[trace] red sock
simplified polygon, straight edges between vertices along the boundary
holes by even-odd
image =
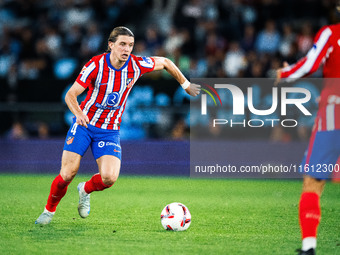
[[[99,173],[94,175],[93,175],[91,179],[85,183],[84,188],[85,192],[89,194],[90,193],[94,191],[101,191],[108,188],[112,186],[113,185],[108,185],[104,184],[101,177]]]
[[[52,183],[50,192],[47,203],[46,208],[47,210],[51,212],[55,212],[56,210],[56,208],[60,201],[66,193],[68,185],[71,183],[69,182],[64,181],[60,174],[54,180]]]
[[[320,199],[318,194],[310,192],[304,192],[301,196],[299,206],[299,216],[300,224],[302,235],[302,239],[306,238],[307,237],[316,237],[317,233],[317,229],[321,218]]]

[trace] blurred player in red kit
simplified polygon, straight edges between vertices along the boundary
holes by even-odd
[[[34,223],[41,225],[45,225],[50,223],[60,201],[66,193],[68,186],[77,173],[82,157],[90,146],[94,157],[98,165],[99,173],[93,175],[91,179],[78,185],[79,198],[78,211],[81,218],[86,218],[90,212],[90,192],[101,191],[110,187],[115,183],[119,175],[121,163],[121,150],[119,132],[122,115],[124,111],[128,95],[136,82],[143,74],[154,71],[164,69],[178,81],[186,92],[192,96],[197,96],[200,91],[200,86],[189,82],[172,61],[163,57],[141,57],[131,54],[134,44],[134,35],[127,27],[117,27],[112,30],[108,40],[108,52],[94,57],[84,66],[75,82],[66,95],[65,100],[69,108],[75,117],[66,137],[62,158],[62,163],[60,174],[53,180],[49,196],[44,211]],[[87,87],[89,89],[85,100],[79,105],[76,98],[84,92]]]
[[[320,29],[315,37],[313,46],[309,51],[306,56],[294,64],[290,65],[285,63],[283,68],[277,71],[278,81],[282,78],[290,78],[295,79],[304,77],[314,72],[323,64],[323,72],[324,82],[320,97],[319,107],[306,153],[301,166],[315,167],[319,164],[334,167],[334,169],[338,169],[336,165],[337,160],[340,155],[340,78],[340,60],[340,24],[324,26]],[[321,217],[320,198],[326,182],[326,179],[331,177],[331,171],[319,173],[308,171],[304,172],[302,192],[299,204],[299,219],[302,236],[302,249],[298,251],[300,255],[306,255],[315,254],[317,230]],[[336,9],[340,10],[340,5],[338,4]]]

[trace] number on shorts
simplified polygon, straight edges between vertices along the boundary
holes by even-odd
[[[74,136],[75,135],[78,124],[76,123],[74,123],[72,127],[71,132]]]

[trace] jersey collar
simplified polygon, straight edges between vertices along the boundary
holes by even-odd
[[[131,55],[132,54],[130,54],[128,59],[123,66],[119,69],[114,68],[111,63],[110,60],[110,53],[107,53],[106,58],[107,65],[112,69],[116,71],[120,71],[125,68],[128,64],[129,60],[130,62]]]

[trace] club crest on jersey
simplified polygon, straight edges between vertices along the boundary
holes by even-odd
[[[68,145],[72,144],[72,143],[74,139],[74,137],[73,136],[69,136],[66,141],[67,146]]]
[[[128,78],[126,82],[126,85],[128,89],[131,88],[134,83],[134,78]]]
[[[106,109],[110,110],[114,110],[120,108],[119,104],[120,100],[120,96],[118,92],[113,92],[109,94],[106,100],[103,104],[96,103],[96,107],[98,107],[100,109],[106,110]]]

